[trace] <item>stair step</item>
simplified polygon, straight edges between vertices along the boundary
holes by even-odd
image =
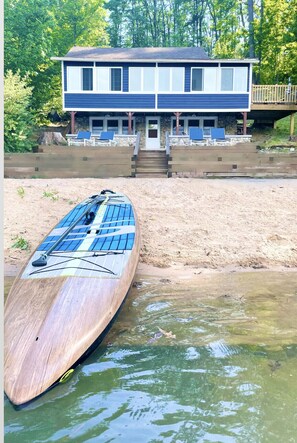
[[[135,176],[137,178],[166,178],[167,176],[167,174],[153,173],[136,173]]]
[[[154,160],[137,160],[136,163],[138,165],[154,165],[163,166],[167,166],[167,161],[161,160],[156,161]]]
[[[167,167],[158,168],[154,167],[151,167],[147,166],[143,167],[136,166],[135,170],[137,174],[138,173],[141,172],[148,173],[148,172],[167,173],[168,169]]]
[[[167,177],[168,171],[168,161],[167,156],[165,151],[155,150],[157,151],[140,151],[135,161],[135,177]]]

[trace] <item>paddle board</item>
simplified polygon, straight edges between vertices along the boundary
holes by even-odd
[[[42,394],[64,378],[88,352],[108,327],[123,302],[133,280],[139,256],[140,238],[136,214],[130,199],[123,194],[105,190],[99,194],[91,196],[75,207],[59,222],[39,246],[14,282],[7,299],[4,310],[4,391],[14,405],[21,405],[30,401]]]

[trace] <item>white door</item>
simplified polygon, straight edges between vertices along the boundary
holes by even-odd
[[[160,117],[146,117],[146,149],[160,149]]]

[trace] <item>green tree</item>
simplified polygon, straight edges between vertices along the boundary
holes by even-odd
[[[48,111],[58,103],[61,103],[61,71],[60,64],[51,60],[52,56],[64,56],[72,46],[77,45],[91,46],[108,45],[108,39],[106,31],[106,11],[103,7],[105,0],[5,0],[4,7],[4,30],[5,72],[11,70],[15,73],[19,71],[21,76],[27,75],[29,84],[34,88],[32,102],[33,107],[37,112],[37,117],[40,121],[47,115]]]
[[[31,137],[34,124],[34,116],[31,110],[32,90],[33,88],[29,86],[26,78],[21,76],[18,71],[15,75],[10,69],[6,74],[4,80],[4,148],[5,152],[18,152],[31,150],[31,149],[34,144]]]

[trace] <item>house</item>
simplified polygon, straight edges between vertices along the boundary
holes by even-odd
[[[108,48],[74,47],[63,57],[52,57],[62,62],[63,110],[71,112],[71,132],[76,134],[79,129],[89,130],[94,135],[99,135],[103,131],[113,131],[119,135],[141,133],[141,149],[156,150],[165,149],[165,134],[177,135],[188,134],[191,127],[199,127],[203,129],[204,135],[208,136],[212,127],[225,127],[227,132],[236,133],[236,121],[241,118],[245,122],[251,107],[252,69],[256,59],[212,59],[207,56],[203,49],[198,47],[160,48]]]

